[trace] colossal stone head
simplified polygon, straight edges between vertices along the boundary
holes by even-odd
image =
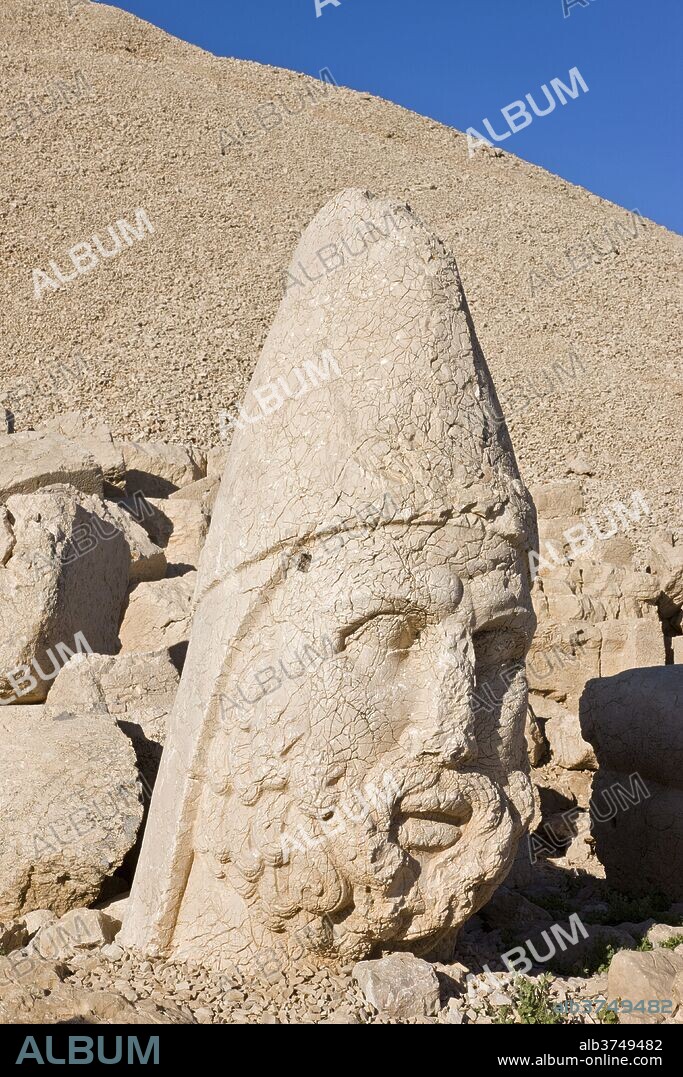
[[[481,906],[507,873],[533,809],[524,738],[526,688],[523,661],[534,628],[525,553],[536,545],[533,507],[520,478],[452,257],[407,209],[350,189],[328,204],[305,231],[294,256],[287,289],[239,415],[200,571],[191,641],[154,796],[123,937],[126,943],[220,967],[262,968],[265,954],[278,953],[283,961],[346,962],[391,948],[427,952]],[[323,248],[330,272],[319,275]]]

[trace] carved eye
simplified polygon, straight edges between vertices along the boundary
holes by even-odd
[[[371,645],[380,647],[385,654],[400,654],[408,651],[420,635],[419,627],[406,615],[392,613],[379,613],[355,622],[340,631],[340,650],[347,650],[352,644]]]
[[[312,562],[312,554],[305,552],[298,556],[296,563],[296,569],[299,571],[304,573],[308,571]]]
[[[497,670],[504,665],[508,665],[513,662],[522,660],[525,654],[528,642],[526,633],[518,629],[495,628],[478,632],[473,635],[473,642],[475,654],[477,672],[484,672],[492,669]]]

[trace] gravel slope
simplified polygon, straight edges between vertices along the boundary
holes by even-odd
[[[218,440],[218,410],[235,404],[243,394],[283,289],[283,275],[299,233],[321,205],[345,185],[407,201],[455,252],[483,347],[506,412],[523,474],[528,482],[561,478],[577,453],[588,459],[587,500],[592,509],[641,489],[652,508],[650,523],[672,526],[681,501],[680,460],[682,369],[676,352],[681,238],[501,150],[480,150],[469,160],[465,135],[376,98],[342,88],[322,92],[318,83],[291,72],[206,54],[117,9],[64,0],[4,0],[0,14],[0,48],[4,78],[0,117],[1,341],[0,402],[14,411],[17,430],[72,407],[105,417],[116,434],[191,441],[205,448]],[[122,218],[132,223],[138,206],[146,209],[155,232],[64,286],[35,298],[32,271],[54,260],[66,271],[68,249]],[[260,113],[272,129],[255,137],[234,137],[236,121],[256,132],[255,107],[276,101]],[[89,85],[66,94],[53,80],[72,81],[79,70]],[[30,117],[19,103],[37,93]],[[571,348],[580,362],[566,361]]]

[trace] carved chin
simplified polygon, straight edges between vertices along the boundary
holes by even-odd
[[[370,860],[360,872],[362,855],[345,865],[335,856],[335,871],[344,875],[349,902],[329,916],[333,926],[333,950],[341,956],[363,956],[378,948],[429,949],[445,932],[457,930],[486,900],[510,868],[533,804],[529,779],[520,772],[504,790],[483,774],[450,774],[451,789],[436,788],[403,796],[393,814],[383,846],[373,844]],[[386,867],[399,861],[399,865],[387,879]]]

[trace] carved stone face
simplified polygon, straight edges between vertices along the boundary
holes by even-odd
[[[213,887],[236,888],[247,898],[251,916],[275,931],[308,924],[310,947],[324,955],[363,956],[379,943],[423,950],[477,909],[508,867],[533,804],[525,768],[526,682],[521,664],[534,630],[528,590],[517,548],[491,534],[482,520],[468,519],[432,527],[383,526],[367,534],[343,534],[300,555],[268,599],[232,665],[222,698],[222,722],[209,754],[207,785],[197,830]],[[266,693],[249,706],[259,682]],[[505,684],[501,669],[514,671]]]
[[[382,238],[335,273],[288,292],[275,318],[249,390],[270,402],[268,415],[236,431],[199,571],[192,635],[123,932],[123,942],[220,966],[257,966],[265,949],[279,951],[283,967],[308,954],[327,961],[358,959],[383,947],[428,950],[481,906],[506,873],[533,810],[523,734],[526,692],[522,662],[533,631],[525,552],[535,546],[533,507],[521,481],[507,433],[491,416],[499,414],[493,387],[472,326],[454,261],[412,213],[352,190],[325,206],[303,235],[294,259],[307,263],[317,250],[355,235],[362,218],[370,218]],[[292,369],[317,369],[316,388],[291,394],[283,389]],[[356,505],[380,504],[388,491],[395,507],[359,527]],[[316,362],[325,354],[334,357],[335,377],[327,379]],[[402,222],[399,230],[380,227],[389,212]]]

